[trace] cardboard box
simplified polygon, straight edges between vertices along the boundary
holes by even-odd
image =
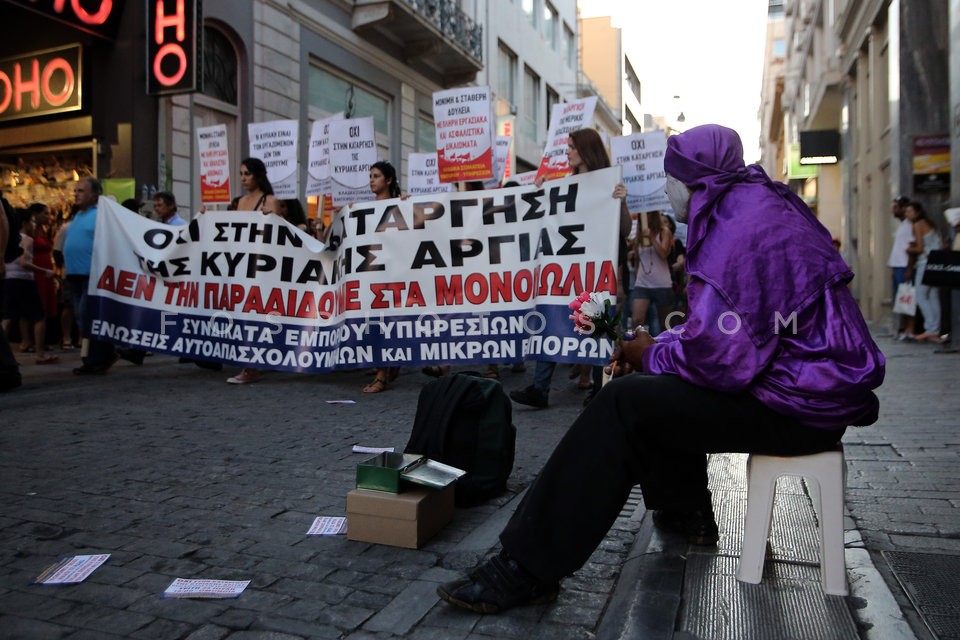
[[[450,485],[443,489],[418,488],[397,494],[365,489],[353,489],[347,495],[346,505],[347,517],[347,539],[415,549],[419,548],[441,529],[452,520],[454,508],[454,486]]]

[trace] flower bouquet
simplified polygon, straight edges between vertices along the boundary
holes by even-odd
[[[583,292],[568,305],[572,312],[569,318],[574,321],[574,332],[584,335],[607,338],[617,344],[622,340],[631,340],[635,338],[635,330],[621,331],[621,312],[614,307],[610,294],[602,292]],[[603,372],[602,385],[606,384],[612,377],[611,367],[605,366]]]

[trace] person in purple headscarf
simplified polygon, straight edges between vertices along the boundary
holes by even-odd
[[[462,579],[438,586],[438,595],[452,605],[490,614],[518,605],[548,602],[558,596],[560,580],[578,569],[589,558],[619,514],[633,486],[639,484],[656,527],[683,535],[690,544],[715,544],[719,537],[708,484],[706,453],[727,452],[802,455],[833,449],[849,425],[870,425],[878,418],[878,401],[873,391],[883,381],[885,361],[846,285],[854,277],[832,244],[831,236],[800,199],[756,165],[744,166],[741,140],[733,129],[707,124],[669,138],[663,164],[668,175],[666,190],[678,220],[688,222],[687,253],[689,312],[685,322],[654,338],[640,331],[613,354],[616,373],[640,372],[616,378],[603,388],[562,439],[501,534],[502,551]]]

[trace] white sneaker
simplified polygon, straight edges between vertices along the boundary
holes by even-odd
[[[262,373],[255,369],[243,369],[240,373],[235,376],[228,378],[227,382],[231,384],[245,384],[257,382],[262,378]]]

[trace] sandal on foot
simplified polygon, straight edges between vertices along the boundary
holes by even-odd
[[[483,373],[481,377],[485,378],[490,379],[500,380],[500,376],[499,371],[490,369]]]
[[[422,373],[430,377],[438,378],[444,375],[442,367],[433,365],[435,366],[427,366],[422,368]]]
[[[385,391],[387,387],[387,381],[380,378],[375,378],[372,382],[363,387],[362,392],[365,393],[379,393]]]
[[[59,361],[59,356],[49,354],[39,358],[34,362],[38,365],[42,365],[55,363],[55,362]]]
[[[36,351],[35,350],[34,346],[20,346],[19,351],[21,353],[33,353]]]

